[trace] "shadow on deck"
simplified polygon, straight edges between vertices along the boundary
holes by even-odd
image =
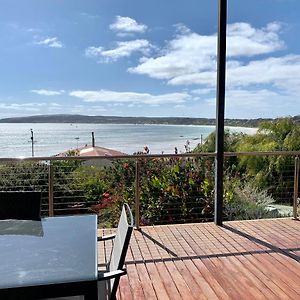
[[[154,226],[142,227],[140,231],[135,230],[131,240],[130,246],[126,260],[128,274],[121,279],[117,297],[121,299],[237,299],[300,299],[300,222],[289,219],[270,219],[264,220],[226,222],[222,228],[210,223]],[[103,265],[110,252],[111,243],[99,244],[99,258],[100,266]]]

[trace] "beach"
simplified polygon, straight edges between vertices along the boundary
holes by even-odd
[[[183,153],[188,140],[190,149],[192,149],[207,138],[210,133],[214,131],[214,126],[173,125],[153,125],[113,124],[84,124],[50,123],[2,123],[0,126],[0,157],[27,157],[31,156],[32,149],[31,138],[31,128],[34,135],[34,156],[52,156],[65,151],[92,144],[92,132],[94,132],[95,138],[95,144],[98,146],[117,150],[129,154],[142,151],[146,145],[149,149],[149,153],[153,154],[170,153],[175,153],[175,147],[177,147],[179,153]],[[252,134],[256,130],[252,128],[243,128],[233,127],[229,130]]]

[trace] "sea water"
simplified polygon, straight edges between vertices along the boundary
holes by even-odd
[[[108,148],[120,151],[127,154],[132,154],[139,151],[143,151],[144,145],[148,147],[151,154],[174,153],[176,146],[179,153],[185,153],[187,144],[192,149],[205,140],[209,134],[215,130],[214,126],[174,125],[154,125],[114,124],[78,124],[56,123],[0,123],[0,157],[30,157],[32,154],[31,131],[33,131],[34,145],[33,143],[34,156],[50,156],[86,145],[91,145],[92,141],[92,132],[94,132],[96,146]],[[252,128],[244,128],[232,127],[231,130],[251,134],[256,131]]]

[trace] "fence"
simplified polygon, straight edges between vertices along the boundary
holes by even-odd
[[[42,194],[42,213],[49,216],[82,213],[97,212],[105,225],[112,225],[122,203],[126,200],[134,209],[137,228],[141,225],[169,223],[203,222],[212,220],[214,215],[214,153],[189,153],[174,155],[143,155],[111,157],[46,157],[19,159],[0,158],[0,190],[40,190]],[[225,217],[230,219],[238,213],[247,217],[251,217],[250,213],[253,209],[251,201],[262,202],[274,201],[280,204],[293,205],[293,217],[297,218],[299,184],[299,152],[252,152],[250,153],[225,153],[224,168],[224,196],[226,200]],[[249,200],[245,212],[236,198]]]

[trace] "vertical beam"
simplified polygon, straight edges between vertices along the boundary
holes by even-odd
[[[92,132],[92,147],[95,147],[95,141],[94,132]]]
[[[140,228],[140,166],[139,159],[136,160],[135,177],[135,226],[138,231]]]
[[[49,217],[53,217],[54,215],[54,175],[52,162],[50,161],[48,168],[48,195],[49,203],[48,201],[49,209]]]
[[[34,130],[30,129],[31,133],[31,143],[32,157],[34,157],[34,136],[33,131]]]
[[[293,208],[293,217],[296,221],[298,218],[298,197],[299,179],[299,158],[297,155],[295,158],[295,162],[294,179],[294,191]]]
[[[217,92],[216,115],[216,146],[215,169],[215,225],[222,225],[223,217],[223,173],[224,151],[224,122],[225,100],[225,85],[226,63],[226,37],[227,15],[227,0],[219,0],[218,25],[218,41],[217,84]]]

